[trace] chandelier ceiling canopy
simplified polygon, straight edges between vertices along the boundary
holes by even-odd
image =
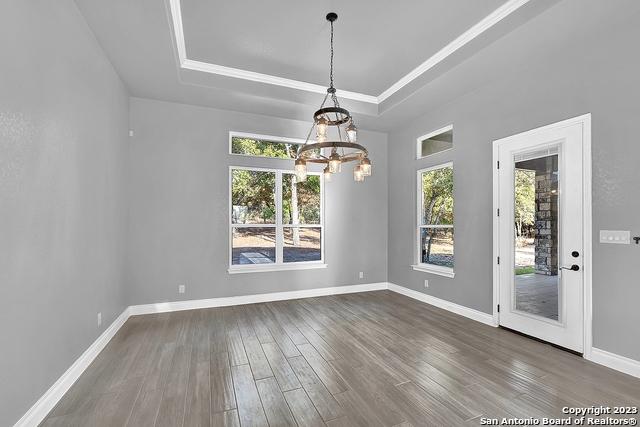
[[[353,173],[355,182],[363,182],[366,176],[370,176],[372,167],[365,147],[357,143],[357,128],[350,112],[340,106],[334,85],[333,65],[334,59],[334,23],[338,17],[336,13],[330,12],[325,16],[331,27],[330,38],[330,60],[329,87],[320,107],[314,114],[313,123],[306,140],[305,144],[299,147],[295,163],[295,172],[299,181],[305,181],[307,173],[307,163],[318,163],[326,165],[323,172],[325,180],[330,180],[332,174],[340,172],[343,164],[355,162]],[[314,129],[316,140],[311,139]]]

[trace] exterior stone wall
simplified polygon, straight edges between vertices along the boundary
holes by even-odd
[[[557,175],[553,173],[557,168],[557,156],[550,156],[539,160],[543,161],[544,167],[540,168],[536,168],[535,189],[536,209],[536,220],[535,225],[536,229],[535,238],[535,272],[538,274],[551,275],[558,275],[558,226],[557,222],[558,218],[558,182]]]

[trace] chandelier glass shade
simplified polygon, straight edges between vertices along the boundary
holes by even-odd
[[[334,85],[333,72],[333,61],[334,55],[333,38],[334,34],[333,27],[334,23],[337,19],[337,14],[330,12],[326,17],[331,26],[330,53],[330,84],[319,109],[314,113],[312,125],[304,144],[298,148],[295,164],[295,171],[298,181],[305,181],[307,174],[307,163],[316,163],[325,165],[323,172],[325,181],[331,181],[331,175],[340,172],[343,164],[354,162],[353,174],[355,182],[363,182],[366,177],[371,175],[372,168],[366,148],[358,143],[358,131],[351,113],[346,109],[340,106]],[[311,138],[315,130],[315,141]]]

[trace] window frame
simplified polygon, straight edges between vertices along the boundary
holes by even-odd
[[[422,175],[426,172],[447,168],[451,168],[453,173],[455,169],[453,161],[442,163],[429,167],[417,170],[416,181],[417,185],[416,190],[416,217],[415,240],[414,248],[415,254],[414,258],[415,262],[411,267],[415,270],[439,275],[451,278],[454,278],[455,274],[454,267],[447,267],[430,264],[422,262],[421,251],[421,231],[423,228],[432,229],[445,229],[449,228],[455,230],[455,224],[449,225],[440,224],[438,225],[426,225],[422,224],[422,213],[424,205],[423,186]],[[454,176],[454,224],[455,222],[455,174]],[[455,255],[455,237],[454,239],[454,257]]]
[[[283,224],[282,190],[283,174],[295,175],[294,171],[290,169],[243,166],[229,166],[229,177],[228,188],[229,192],[228,209],[229,238],[228,243],[228,274],[259,272],[314,269],[327,267],[325,260],[325,232],[324,219],[325,203],[324,180],[321,172],[308,172],[307,176],[318,176],[320,180],[320,219],[319,224]],[[275,189],[274,194],[276,209],[276,218],[274,224],[233,224],[233,213],[232,196],[233,170],[243,170],[275,173]],[[233,265],[233,232],[233,228],[275,228],[276,240],[275,248],[276,262],[267,264],[253,264]],[[320,228],[320,243],[321,259],[313,261],[290,262],[284,263],[284,228]]]
[[[294,160],[294,159],[264,156],[238,153],[233,153],[233,137],[252,139],[257,140],[261,140],[269,142],[290,144],[297,145],[303,145],[307,142],[302,139],[296,138],[282,137],[267,135],[233,131],[229,131],[228,146],[228,155],[253,158],[261,158],[281,160]]]
[[[453,141],[451,147],[447,149],[443,150],[423,156],[422,153],[422,142],[425,140],[449,131],[453,131],[454,127],[452,123],[443,127],[430,132],[417,138],[416,141],[416,159],[418,160],[427,158],[438,154],[447,152],[453,149]]]

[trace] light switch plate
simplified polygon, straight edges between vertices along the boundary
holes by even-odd
[[[603,230],[600,230],[600,243],[625,244],[630,244],[630,231]]]

